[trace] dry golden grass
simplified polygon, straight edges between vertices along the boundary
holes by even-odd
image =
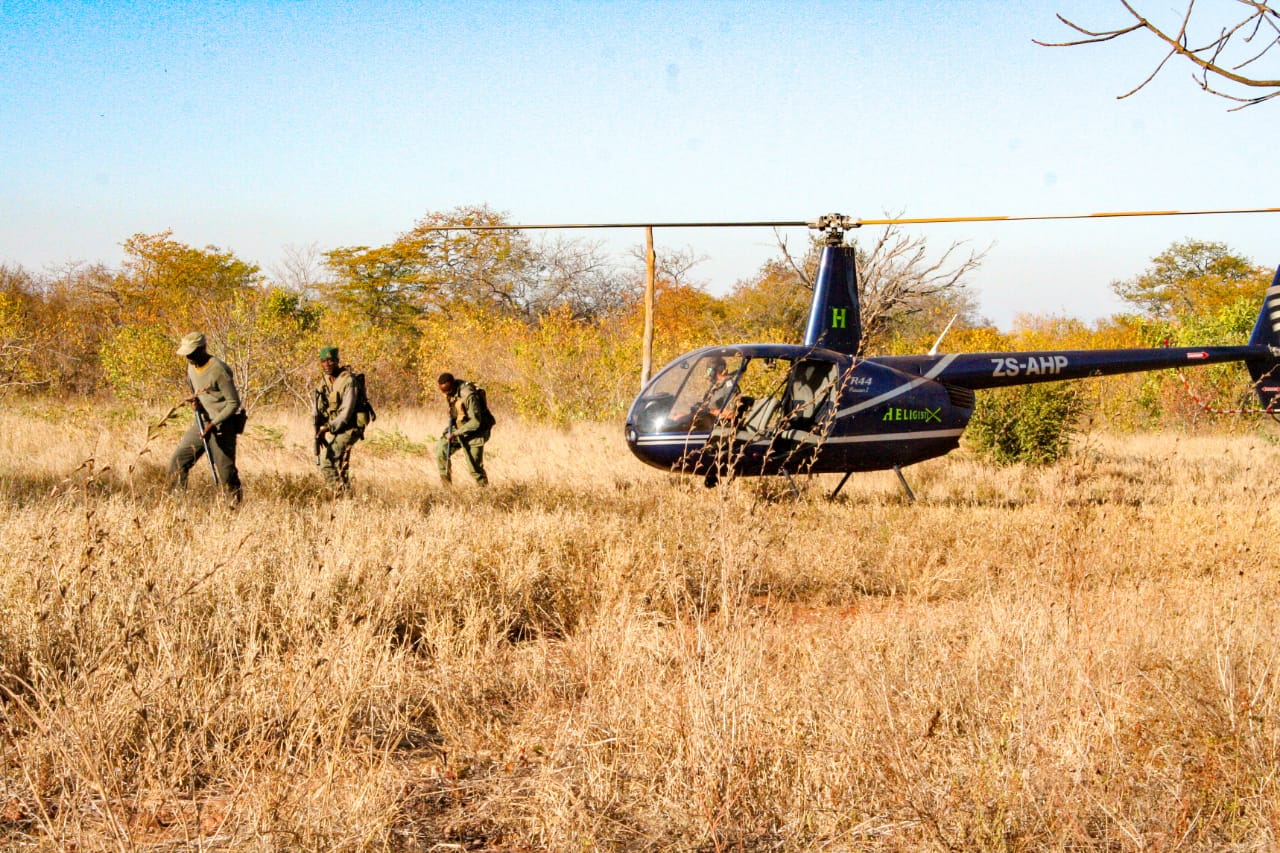
[[[714,491],[645,468],[626,453],[617,424],[557,430],[501,422],[487,456],[493,488],[439,487],[431,456],[412,451],[440,429],[435,413],[386,413],[354,456],[355,497],[331,501],[310,459],[303,419],[259,413],[240,453],[247,500],[237,512],[215,505],[203,466],[179,498],[162,493],[160,470],[179,432],[171,426],[146,447],[144,421],[69,408],[9,408],[0,417],[0,710],[3,714],[0,845],[12,850],[561,850],[1274,849],[1280,842],[1280,674],[1277,510],[1280,451],[1268,435],[1096,437],[1072,461],[1048,470],[990,469],[961,453],[907,470],[921,502],[906,504],[891,474],[854,476],[837,502],[823,500],[837,478],[807,480],[800,500],[776,482],[739,481]]]

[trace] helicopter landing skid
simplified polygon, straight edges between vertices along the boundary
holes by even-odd
[[[902,473],[900,466],[894,465],[893,469],[906,495],[911,503],[917,502],[914,494]],[[845,484],[851,476],[853,472],[848,470],[844,475],[835,489],[828,498],[829,501],[836,498]]]
[[[908,498],[910,503],[916,503],[916,498],[902,473],[900,466],[894,465],[893,469],[898,478],[899,481]]]
[[[838,495],[845,484],[851,476],[853,472],[848,470],[844,475],[835,489],[828,498],[829,501],[834,500]]]
[[[790,473],[785,468],[781,468],[781,473],[785,478],[791,489],[795,498],[800,498],[801,494]]]

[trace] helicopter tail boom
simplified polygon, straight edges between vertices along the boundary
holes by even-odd
[[[976,390],[1076,379],[1099,376],[1206,365],[1225,362],[1270,359],[1267,349],[1253,346],[1226,347],[1173,347],[1142,349],[1078,350],[969,353],[938,356],[877,357],[876,361],[895,368],[935,379],[945,384]]]
[[[976,390],[1107,375],[1199,366],[1228,362],[1244,362],[1251,374],[1263,406],[1270,409],[1280,405],[1280,270],[1265,296],[1253,333],[1247,345],[1233,346],[1137,348],[1128,349],[995,352],[943,355],[878,357],[876,361],[901,370],[934,379],[949,385]]]

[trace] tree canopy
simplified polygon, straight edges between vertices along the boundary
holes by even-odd
[[[336,305],[372,323],[407,324],[422,316],[464,306],[494,310],[502,314],[532,318],[562,305],[578,316],[593,316],[620,308],[626,290],[621,273],[597,245],[578,240],[552,239],[536,243],[519,230],[465,230],[479,226],[511,225],[507,215],[481,205],[429,213],[388,245],[344,247],[325,252],[325,261],[333,277],[321,289]]]
[[[1166,320],[1189,316],[1210,316],[1242,299],[1253,305],[1259,301],[1269,279],[1268,271],[1234,252],[1224,243],[1188,239],[1173,244],[1152,259],[1149,267],[1134,278],[1112,282],[1111,287],[1120,297],[1137,308],[1141,314],[1151,319]]]

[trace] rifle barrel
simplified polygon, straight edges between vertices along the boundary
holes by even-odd
[[[200,433],[201,442],[210,466],[213,480],[216,486],[221,484],[216,464],[213,458],[209,441],[205,434],[205,430],[206,422],[203,409],[198,400],[195,402],[195,416],[197,427]]]

